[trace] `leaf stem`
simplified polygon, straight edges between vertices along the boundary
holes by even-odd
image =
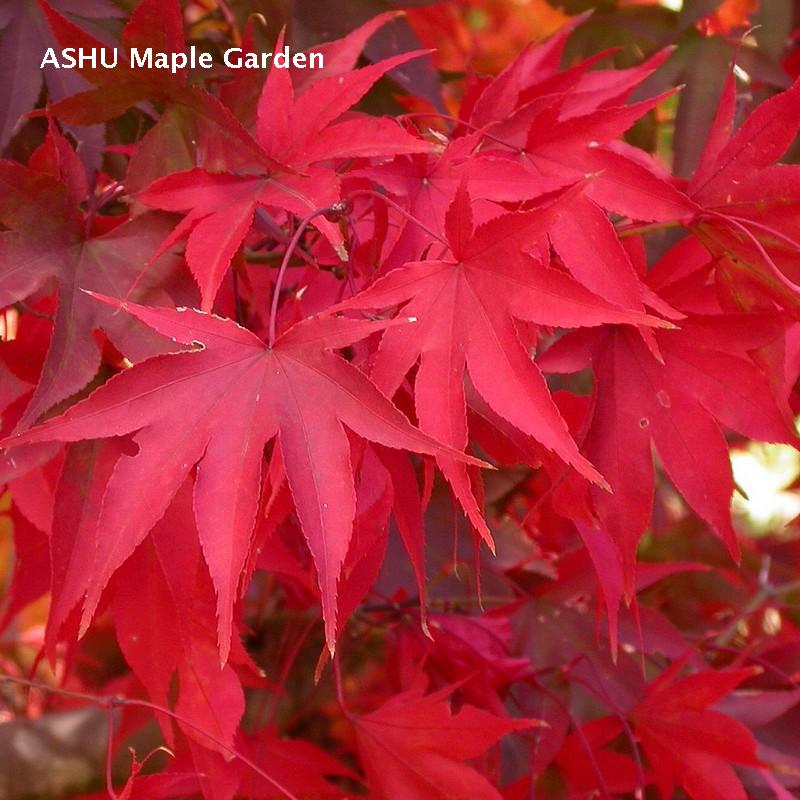
[[[312,221],[317,217],[336,210],[332,205],[317,209],[309,214],[300,222],[289,243],[283,257],[276,280],[273,292],[269,319],[268,338],[270,349],[274,344],[276,337],[277,314],[281,288],[290,260],[305,230]]]
[[[527,679],[530,686],[546,695],[570,720],[575,733],[578,737],[597,780],[599,792],[603,800],[612,800],[604,776],[595,756],[594,751],[583,730],[582,726],[569,709],[560,699],[557,694],[541,683],[534,677]]]
[[[796,251],[800,251],[800,244],[790,237],[784,234],[772,227],[747,218],[729,214],[722,214],[727,218],[745,224],[749,225],[770,235],[787,245]]]
[[[267,231],[271,234],[255,244],[251,251],[259,250],[271,241],[276,241],[281,244],[288,245],[290,238],[289,234],[267,213],[262,208],[256,210],[255,222],[257,228]],[[315,258],[302,247],[298,246],[295,250],[301,259],[314,268],[320,268]],[[246,260],[254,260],[250,258]]]
[[[737,220],[737,218],[716,212],[707,210],[701,215],[708,218],[720,220],[722,222],[726,222],[741,232],[754,246],[769,268],[782,285],[797,292],[798,285],[789,279],[778,267],[772,258],[757,237],[743,224]]]

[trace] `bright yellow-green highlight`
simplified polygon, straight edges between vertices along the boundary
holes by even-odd
[[[747,500],[736,491],[733,501],[734,510],[748,525],[753,531],[758,533],[777,532],[787,523],[800,514],[800,492],[787,489],[800,475],[800,452],[787,445],[752,443],[744,449],[732,451],[731,456],[734,478],[737,484],[747,494]]]

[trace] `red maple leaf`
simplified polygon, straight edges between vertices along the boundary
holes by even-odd
[[[8,228],[0,236],[0,308],[28,298],[54,278],[58,286],[58,303],[50,346],[37,386],[19,425],[28,425],[56,403],[80,391],[94,377],[101,363],[101,345],[92,334],[101,327],[117,348],[136,360],[171,349],[163,338],[131,318],[122,317],[90,299],[81,288],[112,294],[129,294],[137,300],[170,300],[170,287],[178,300],[192,298],[181,289],[182,262],[171,254],[164,254],[145,274],[141,271],[169,230],[170,221],[165,215],[149,214],[133,218],[98,218],[79,207],[88,197],[83,164],[52,122],[44,145],[32,155],[28,168],[11,161],[0,161],[0,222]]]
[[[800,245],[800,227],[797,223],[798,196],[800,173],[796,166],[774,165],[794,141],[800,124],[800,79],[785,91],[759,105],[734,135],[733,130],[736,108],[736,79],[731,69],[707,143],[686,191],[699,208],[691,228],[715,258],[717,289],[729,307],[746,309],[763,308],[765,302],[784,307],[796,317],[800,314],[800,273],[796,266]]]
[[[542,264],[523,250],[544,238],[558,205],[541,210],[504,215],[473,230],[470,194],[462,184],[449,210],[445,223],[449,253],[428,261],[413,262],[384,276],[355,297],[334,307],[340,309],[401,307],[403,313],[419,320],[414,337],[389,329],[384,335],[370,376],[389,396],[395,393],[407,373],[419,361],[415,384],[416,409],[421,429],[460,451],[467,446],[465,386],[467,379],[495,413],[548,448],[590,480],[603,484],[603,478],[578,451],[539,371],[520,341],[514,320],[564,327],[599,325],[607,322],[652,325],[668,324],[612,304],[588,291],[565,273]],[[464,463],[440,458],[439,464],[474,526],[490,544],[491,536],[476,501]]]
[[[89,624],[106,583],[163,514],[184,479],[196,466],[195,509],[202,548],[218,595],[219,643],[224,662],[230,647],[233,604],[247,555],[258,503],[263,449],[277,435],[288,479],[302,527],[317,567],[329,647],[333,649],[336,632],[337,580],[350,540],[355,504],[350,448],[344,426],[358,435],[385,446],[482,463],[445,448],[415,428],[358,369],[329,351],[344,347],[392,324],[334,318],[310,319],[291,327],[270,347],[252,333],[227,320],[190,310],[156,309],[101,298],[179,343],[202,347],[199,351],[156,357],[140,363],[117,376],[66,413],[5,441],[6,446],[38,441],[71,441],[136,433],[137,455],[118,461],[108,483],[97,525],[104,533],[97,546],[93,579],[84,602],[83,625]]]
[[[87,88],[85,80],[76,72],[60,70],[49,63],[41,68],[42,60],[48,49],[57,45],[41,7],[34,2],[7,3],[0,14],[0,61],[7,66],[6,78],[0,89],[0,150],[5,148],[22,116],[35,105],[44,80],[50,100],[57,101]],[[119,16],[119,10],[110,0],[53,0],[52,5],[62,13],[76,16],[92,24]],[[91,133],[84,130],[79,137],[97,152],[102,146],[102,131],[98,130]]]
[[[147,205],[165,210],[189,212],[165,246],[188,233],[186,259],[200,286],[204,310],[211,308],[220,283],[232,259],[250,229],[257,208],[278,208],[304,218],[340,200],[340,178],[327,162],[342,158],[390,156],[431,150],[431,144],[406,132],[392,120],[361,115],[340,119],[386,72],[421,54],[409,52],[363,68],[321,78],[297,94],[287,69],[274,69],[269,72],[258,105],[256,130],[262,165],[257,171],[212,173],[198,168],[162,177],[138,196]],[[318,214],[312,222],[344,258],[343,238],[338,226]],[[281,35],[275,48],[280,49],[284,41]],[[263,163],[274,165],[264,172]]]
[[[586,454],[606,477],[614,493],[591,491],[600,527],[594,530],[582,523],[581,532],[595,559],[603,557],[602,537],[611,537],[621,560],[621,574],[609,563],[598,571],[608,599],[619,596],[617,581],[623,580],[628,597],[633,594],[637,545],[650,519],[655,483],[651,442],[667,473],[686,501],[722,539],[735,559],[738,555],[738,542],[730,519],[730,501],[734,486],[728,448],[721,426],[757,439],[792,443],[796,442],[787,405],[775,395],[766,377],[746,353],[780,335],[783,322],[771,314],[729,314],[725,315],[693,315],[681,321],[679,330],[654,332],[660,362],[634,332],[620,328],[574,334],[558,343],[539,360],[545,370],[572,370],[591,363],[595,374],[594,402],[584,444]],[[570,479],[556,492],[575,490]]]
[[[177,94],[188,93],[188,68],[177,70],[133,67],[130,61],[130,50],[135,47],[142,51],[148,48],[171,55],[184,52],[183,17],[179,2],[172,0],[143,0],[132,13],[122,31],[121,46],[117,51],[118,63],[114,69],[105,68],[100,61],[100,54],[104,47],[110,58],[112,49],[56,11],[46,0],[37,0],[54,35],[63,48],[73,48],[79,53],[96,52],[95,66],[79,62],[76,68],[77,73],[96,87],[65,98],[59,98],[50,108],[51,113],[71,122],[83,125],[101,122],[116,117],[130,107],[145,100],[174,99]]]
[[[648,685],[645,696],[630,713],[663,799],[672,797],[675,785],[680,785],[693,800],[746,800],[747,794],[729,763],[758,767],[763,765],[756,755],[757,743],[749,729],[735,719],[710,709],[743,681],[760,672],[760,667],[701,672],[682,678],[676,677],[686,661],[680,658]]]
[[[446,687],[428,695],[416,688],[393,696],[377,710],[355,718],[358,742],[363,764],[371,785],[381,800],[394,800],[401,797],[405,800],[498,800],[499,793],[482,774],[462,762],[478,757],[507,733],[530,728],[538,724],[536,720],[501,718],[466,704],[454,715],[447,700],[455,687]]]
[[[113,578],[111,604],[117,639],[126,660],[156,703],[167,706],[172,674],[177,673],[177,694],[174,704],[175,711],[188,723],[179,724],[186,735],[206,747],[228,755],[224,747],[232,747],[244,709],[244,693],[231,663],[220,664],[216,631],[211,623],[216,603],[213,588],[203,561],[192,513],[192,487],[189,479],[180,488],[165,514]],[[231,640],[232,662],[250,662],[237,638]],[[174,736],[167,721],[160,719],[168,742],[172,743]],[[216,742],[204,735],[204,731],[212,735]]]

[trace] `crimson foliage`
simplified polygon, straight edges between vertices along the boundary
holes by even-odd
[[[675,90],[631,102],[630,97],[668,58],[666,50],[629,69],[603,69],[600,56],[561,65],[576,21],[490,78],[467,74],[448,117],[391,83],[428,57],[424,50],[359,62],[363,49],[397,15],[379,14],[343,38],[318,47],[325,67],[246,72],[133,69],[125,58],[132,47],[183,53],[185,21],[177,1],[142,0],[123,25],[117,69],[83,68],[68,93],[50,85],[45,106],[18,127],[0,171],[0,298],[7,340],[1,347],[2,480],[7,486],[17,556],[2,620],[5,672],[20,677],[24,661],[13,659],[22,611],[48,591],[51,599],[40,644],[52,687],[121,696],[124,724],[115,744],[154,713],[173,756],[144,778],[137,759],[119,797],[468,799],[687,796],[699,800],[787,797],[797,782],[800,645],[796,618],[798,542],[792,531],[758,540],[743,535],[731,519],[731,449],[748,441],[797,444],[793,421],[800,354],[800,171],[778,163],[800,128],[800,81],[737,121],[737,80],[731,67],[714,121],[691,177],[681,179],[625,138],[634,125],[673,100]],[[96,20],[114,16],[101,0],[79,19],[76,4],[41,2],[7,24],[64,47],[101,47]],[[216,53],[224,25],[213,16],[191,23],[192,42]],[[264,32],[255,16],[241,32],[243,49],[255,51]]]

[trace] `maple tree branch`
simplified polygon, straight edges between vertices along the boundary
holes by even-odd
[[[780,598],[785,595],[800,591],[800,578],[780,585],[775,585],[768,581],[764,582],[757,591],[728,625],[714,640],[715,645],[727,645],[734,638],[739,624],[758,611],[764,603],[773,598]]]
[[[766,672],[770,672],[783,681],[794,690],[800,689],[800,682],[789,673],[765,659],[746,650],[742,650],[728,646],[718,645],[712,643],[703,643],[703,647],[716,652],[723,653],[734,656],[737,659],[743,657],[763,668]]]
[[[42,312],[32,307],[23,301],[18,301],[12,306],[17,309],[20,313],[27,314],[36,318],[46,320],[52,322],[54,321],[54,315]]]

